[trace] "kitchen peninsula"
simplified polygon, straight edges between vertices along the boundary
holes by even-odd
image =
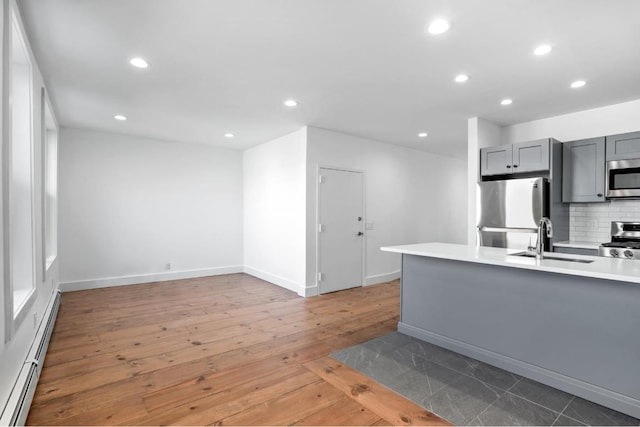
[[[635,417],[640,417],[640,262],[609,258],[545,253],[549,258],[541,260],[515,255],[519,250],[438,243],[426,243],[380,248],[384,251],[402,253],[401,310],[399,332],[433,343],[579,396]]]

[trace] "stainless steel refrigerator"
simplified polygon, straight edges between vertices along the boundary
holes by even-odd
[[[548,181],[544,178],[528,178],[483,182],[479,183],[477,229],[479,246],[485,246],[511,248],[526,250],[528,246],[533,246],[536,242],[538,223],[543,216],[549,216],[549,188]],[[545,241],[545,247],[549,249],[548,241]]]

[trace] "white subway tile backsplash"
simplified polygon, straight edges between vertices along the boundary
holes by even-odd
[[[621,220],[624,221],[640,221],[640,200],[617,200],[607,203],[591,203],[571,204],[570,209],[570,224],[569,228],[570,240],[600,243],[605,242],[610,240],[610,227],[611,221]]]

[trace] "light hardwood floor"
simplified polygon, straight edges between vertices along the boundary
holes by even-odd
[[[328,357],[331,352],[366,341],[394,330],[398,321],[399,303],[399,281],[304,299],[286,290],[245,274],[233,274],[195,279],[65,293],[27,423],[34,425],[210,425],[448,425],[445,421],[351,369]]]

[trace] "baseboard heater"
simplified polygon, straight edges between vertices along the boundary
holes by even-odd
[[[29,352],[8,399],[7,403],[0,416],[0,426],[5,426],[24,425],[29,412],[30,407],[36,388],[57,315],[60,303],[61,294],[59,289],[52,297],[47,307],[42,321],[37,331],[33,342]]]

